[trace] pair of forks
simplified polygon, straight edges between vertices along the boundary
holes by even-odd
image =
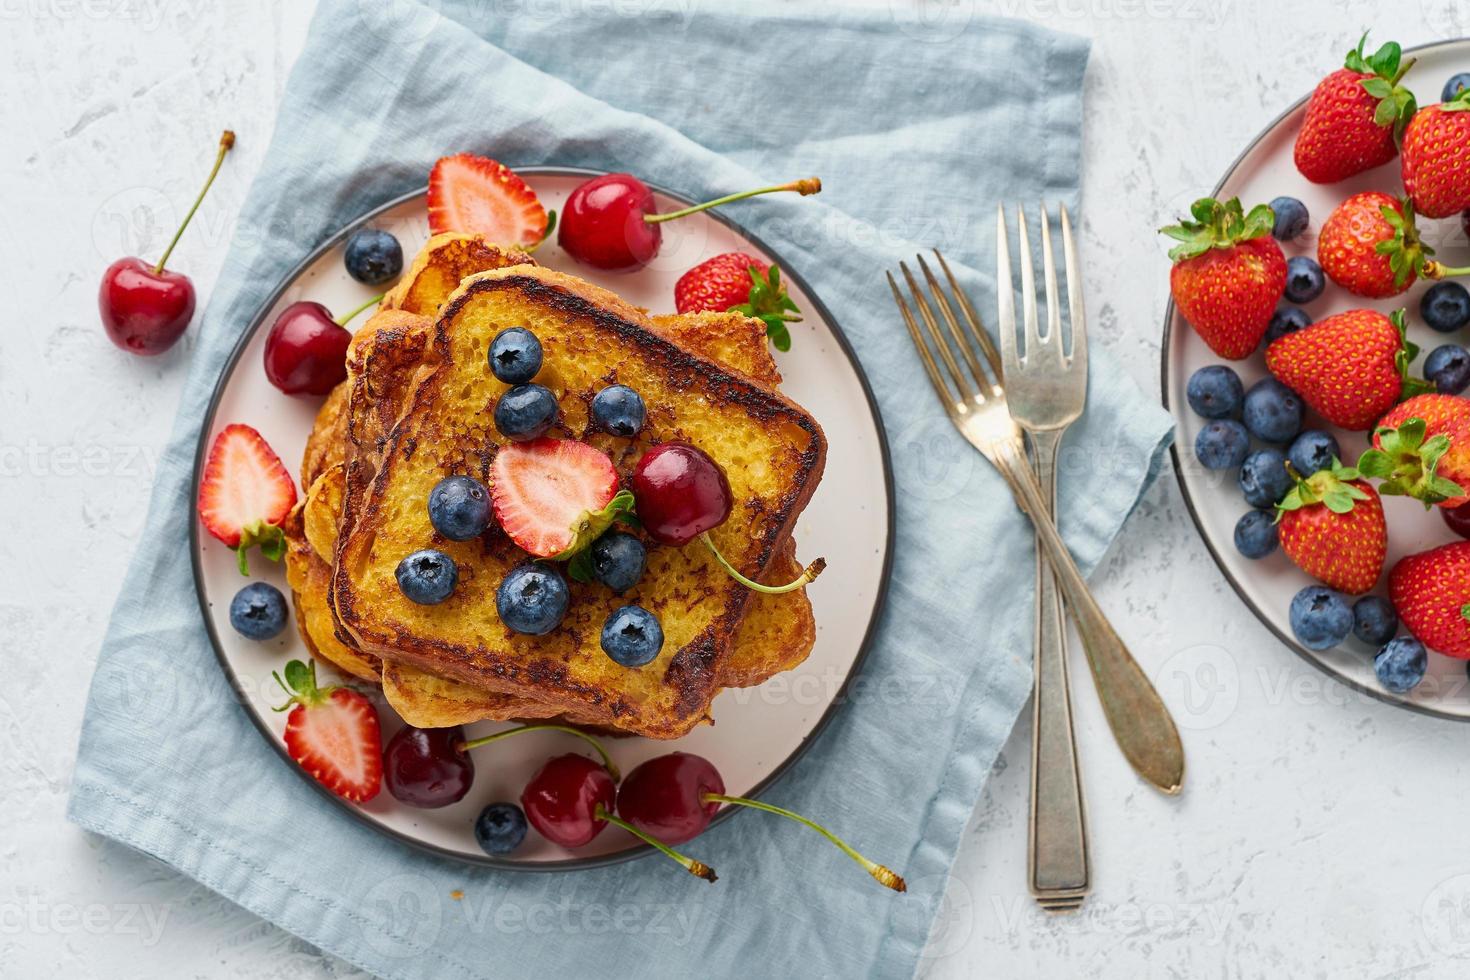
[[[1071,332],[1071,353],[1063,352],[1059,291],[1047,211],[1042,205],[1041,234],[1047,329],[1041,333],[1025,211],[1017,208],[1024,348],[1018,347],[1010,249],[1004,206],[998,209],[997,268],[999,356],[974,309],[938,250],[934,254],[955,299],[953,306],[923,256],[917,257],[930,300],[905,262],[899,265],[918,314],[917,320],[891,272],[887,281],[933,386],[955,426],[1000,472],[1035,528],[1038,545],[1031,801],[1028,871],[1032,893],[1049,912],[1077,910],[1091,887],[1086,831],[1070,704],[1062,599],[1077,628],[1108,724],[1129,763],[1142,777],[1168,795],[1180,791],[1185,763],[1179,735],[1166,707],[1093,598],[1054,524],[1056,458],[1062,434],[1084,409],[1087,383],[1087,342],[1077,258],[1068,212],[1061,208],[1060,221]],[[1036,464],[1029,463],[1022,431],[1029,435]]]

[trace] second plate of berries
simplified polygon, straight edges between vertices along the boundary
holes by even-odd
[[[1363,38],[1335,65],[1324,65],[1321,84],[1268,128],[1239,158],[1214,191],[1165,229],[1172,262],[1163,354],[1163,394],[1178,423],[1174,460],[1182,492],[1206,543],[1240,597],[1288,646],[1353,689],[1440,716],[1470,720],[1470,276],[1470,39],[1403,50],[1389,39]]]
[[[793,820],[834,845],[811,860],[848,862],[895,891],[904,887],[894,856],[845,810],[791,814],[760,798],[842,705],[880,613],[892,551],[892,479],[882,427],[861,369],[821,301],[777,253],[725,217],[655,189],[637,175],[511,166],[463,152],[434,163],[426,190],[384,204],[318,246],[258,312],[219,380],[196,463],[197,509],[193,556],[201,605],[223,667],[264,736],[312,787],[379,831],[446,856],[502,867],[580,869],[641,854],[666,858],[705,881],[771,873],[753,863],[712,862],[699,836],[715,820]],[[821,189],[807,178],[723,195],[712,206],[759,208],[769,193],[792,203]]]

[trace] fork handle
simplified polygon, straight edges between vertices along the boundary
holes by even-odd
[[[1179,733],[1164,703],[1096,602],[1048,512],[1046,499],[1019,440],[1007,440],[995,450],[994,460],[1036,529],[1038,541],[1050,562],[1072,618],[1077,626],[1107,721],[1122,752],[1137,773],[1166,794],[1177,794],[1182,786],[1184,755]]]
[[[1048,908],[1077,908],[1090,888],[1086,826],[1070,700],[1066,646],[1066,631],[1061,599],[1054,574],[1043,553],[1037,549],[1032,758],[1028,867],[1029,886],[1034,896],[1049,903]],[[1056,457],[1063,429],[1032,433],[1036,477],[1046,499],[1048,513],[1054,513]]]

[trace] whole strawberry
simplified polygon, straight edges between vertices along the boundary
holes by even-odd
[[[1298,171],[1314,183],[1334,183],[1391,161],[1398,152],[1395,140],[1415,110],[1414,96],[1399,83],[1414,61],[1403,62],[1400,46],[1390,41],[1369,57],[1364,57],[1365,34],[1354,51],[1349,53],[1343,67],[1320,82],[1309,101],[1303,124],[1295,143],[1294,156]]]
[[[1170,274],[1171,292],[1181,314],[1217,356],[1237,361],[1251,354],[1259,345],[1286,287],[1286,262],[1280,247],[1270,234],[1275,218],[1269,206],[1258,205],[1245,215],[1238,197],[1224,203],[1205,197],[1191,206],[1191,219],[1160,230],[1180,243],[1168,252],[1175,263]]]
[[[1349,594],[1365,593],[1377,583],[1385,560],[1387,537],[1385,520],[1379,496],[1354,468],[1345,467],[1334,458],[1333,466],[1298,481],[1278,505],[1278,535],[1282,549],[1297,566],[1330,587]]]
[[[756,257],[740,251],[717,255],[688,270],[675,284],[675,305],[679,314],[706,311],[734,311],[763,321],[774,346],[781,351],[789,350],[791,341],[787,323],[800,321],[799,309],[787,293],[780,279],[780,270]]]
[[[1402,622],[1415,637],[1427,646],[1443,654],[1462,659],[1470,659],[1470,541],[1450,544],[1400,559],[1390,572],[1389,585],[1390,597]]]
[[[1374,448],[1362,453],[1357,467],[1362,475],[1380,479],[1379,493],[1389,495],[1408,495],[1429,504],[1453,508],[1470,501],[1464,491],[1470,488],[1470,399],[1435,393],[1427,393],[1410,398],[1395,407],[1379,423],[1373,437]]]
[[[1424,108],[1415,114],[1405,130],[1402,143],[1402,176],[1405,189],[1418,212],[1429,218],[1445,218],[1470,208],[1470,89],[1464,89],[1454,100]]]
[[[1282,336],[1266,349],[1266,365],[1274,377],[1296,392],[1316,412],[1331,423],[1347,429],[1368,430],[1403,397],[1421,393],[1429,388],[1426,382],[1408,377],[1408,367],[1419,350],[1404,337],[1404,311],[1398,311],[1391,318],[1371,309],[1357,309],[1326,318],[1299,331]]]

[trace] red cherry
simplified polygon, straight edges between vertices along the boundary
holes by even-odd
[[[724,471],[711,457],[696,447],[680,442],[667,442],[649,449],[640,460],[633,473],[632,484],[639,519],[647,533],[657,542],[672,546],[681,546],[728,519],[732,506],[732,493]]]
[[[461,727],[428,729],[404,726],[391,739],[384,751],[384,777],[390,794],[403,803],[420,808],[439,808],[457,802],[467,794],[473,782],[475,769],[472,760],[464,749],[464,736]]]
[[[664,214],[656,214],[654,197],[648,186],[629,173],[613,173],[594,178],[574,188],[561,211],[557,243],[577,261],[596,268],[614,271],[629,271],[644,266],[657,255],[661,242],[660,223],[723,204],[761,194],[790,191],[805,195],[821,191],[820,179],[810,178],[734,194]]]
[[[690,840],[703,832],[719,808],[719,802],[705,799],[704,794],[724,794],[725,788],[722,779],[712,763],[700,756],[682,752],[675,752],[646,761],[631,771],[618,791],[618,814],[639,829],[655,836],[669,844],[677,844]]]
[[[335,320],[325,306],[315,301],[295,302],[283,310],[274,323],[267,337],[264,350],[264,365],[266,374],[271,383],[286,394],[325,395],[346,378],[345,356],[352,334]]]
[[[1443,519],[1447,526],[1455,533],[1464,538],[1470,539],[1470,502],[1453,508],[1439,508]]]
[[[605,767],[582,756],[567,754],[549,759],[527,785],[521,794],[521,805],[530,824],[546,839],[567,848],[580,847],[592,841],[608,823],[598,810],[611,811],[614,805],[615,783]]]
[[[110,265],[102,276],[98,299],[100,316],[107,335],[119,347],[134,354],[153,356],[168,350],[186,330],[196,308],[195,290],[188,276],[165,269],[165,264],[218,172],[225,155],[234,144],[235,134],[228,130],[222,135],[214,165],[203,188],[159,261],[153,265],[135,257],[122,258]]]

